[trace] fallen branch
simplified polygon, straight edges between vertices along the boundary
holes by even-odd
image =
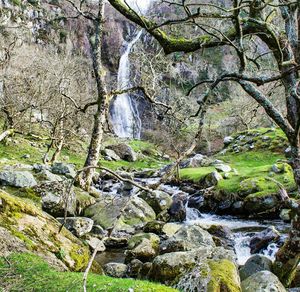
[[[14,129],[9,129],[7,130],[1,134],[0,135],[0,142],[6,138],[7,137],[13,135],[14,131]]]

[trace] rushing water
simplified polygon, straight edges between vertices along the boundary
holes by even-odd
[[[139,139],[141,133],[142,123],[140,118],[136,100],[130,93],[124,93],[117,96],[114,101],[111,110],[111,116],[113,127],[115,133],[118,137],[127,138],[135,138]],[[142,34],[142,30],[134,32],[129,38],[131,40],[125,42],[122,47],[126,48],[121,56],[119,64],[118,77],[118,89],[123,90],[132,87],[130,79],[132,74],[131,75],[130,53],[132,49],[136,43],[140,38]],[[128,5],[140,14],[145,14],[147,11],[153,0],[127,0]]]

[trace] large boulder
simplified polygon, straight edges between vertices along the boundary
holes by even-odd
[[[215,186],[217,185],[219,181],[223,179],[222,175],[217,171],[212,171],[214,172],[210,173],[203,178],[200,183],[204,185],[204,187],[210,187]]]
[[[172,199],[170,195],[164,192],[157,190],[156,190],[152,192],[143,191],[139,196],[149,204],[156,213],[157,214],[158,214],[163,211],[169,209],[169,208],[172,204]]]
[[[227,259],[223,259],[221,260],[209,260],[201,262],[190,272],[184,275],[180,280],[175,287],[182,291],[196,291],[203,292],[201,291],[213,292],[217,291],[236,292],[241,292],[240,281],[236,265],[231,261]]]
[[[229,251],[222,248],[203,247],[190,251],[182,252],[184,251],[167,253],[157,256],[153,261],[152,269],[149,274],[149,278],[153,280],[158,281],[170,285],[174,285],[180,282],[180,278],[192,271],[196,266],[207,263],[208,261],[219,262],[225,260],[234,263],[235,256],[233,251]],[[208,278],[212,275],[206,274],[202,274]],[[182,290],[185,291],[195,291],[193,290]],[[197,291],[207,291],[205,290],[194,290]],[[219,291],[217,290],[211,290],[214,291]]]
[[[179,166],[181,167],[179,168],[194,168],[204,166],[209,163],[205,162],[207,161],[207,156],[200,154],[196,154],[196,155],[181,162]]]
[[[83,214],[84,210],[88,207],[95,204],[96,203],[96,199],[87,192],[79,188],[75,187],[74,186],[74,191],[76,199],[76,213],[79,215]]]
[[[152,221],[156,219],[156,215],[153,209],[142,199],[138,197],[127,198],[125,197],[101,197],[97,203],[87,208],[84,213],[86,217],[92,218],[96,224],[106,229],[111,227],[116,226],[116,229],[120,229],[140,224],[146,223]]]
[[[111,159],[112,160],[116,161],[120,161],[121,159],[116,153],[114,150],[110,149],[104,149],[102,152],[102,154],[103,156]]]
[[[108,146],[107,148],[113,150],[121,159],[126,161],[133,162],[137,160],[137,155],[134,151],[129,145],[122,143],[121,144],[113,145]]]
[[[208,246],[213,247],[215,246],[212,236],[205,230],[198,226],[192,225],[188,226],[184,226],[179,229],[175,234],[165,241],[160,245],[160,253],[167,253],[181,251],[190,251],[197,248],[202,247]]]
[[[229,165],[221,163],[217,163],[219,164],[215,164],[214,167],[215,167],[217,171],[221,172],[228,173],[232,171],[232,169]]]
[[[128,249],[125,253],[126,257],[126,262],[130,262],[133,259],[137,259],[143,262],[147,262],[152,260],[157,254],[158,256],[160,239],[156,234],[148,233],[140,233],[142,234],[137,234],[132,237],[128,242]]]
[[[233,249],[234,247],[234,241],[232,232],[229,227],[218,225],[213,225],[207,230],[213,237],[213,239],[216,245],[218,246],[222,246],[225,248],[229,249]]]
[[[32,187],[37,185],[37,183],[33,175],[28,171],[15,171],[5,170],[0,172],[0,185],[7,186],[18,187],[22,188],[23,187]]]
[[[66,267],[72,270],[79,271],[85,269],[88,263],[90,255],[88,246],[84,245],[81,241],[65,228],[60,229],[61,225],[56,219],[44,212],[34,205],[21,198],[10,195],[0,190],[0,200],[1,204],[0,211],[0,225],[7,230],[10,234],[16,238],[16,242],[22,241],[28,250],[41,256],[52,265],[57,266],[56,262],[60,262],[62,266]],[[17,245],[14,251],[14,245],[10,244],[11,252],[22,251]],[[0,255],[2,250],[0,249]]]
[[[260,271],[271,271],[272,267],[272,261],[268,258],[262,255],[254,255],[247,260],[244,266],[240,268],[240,275],[241,281],[245,280],[246,279],[252,275]]]
[[[263,213],[267,214],[268,211],[272,212],[276,212],[274,211],[281,206],[281,202],[278,195],[273,193],[267,194],[269,193],[262,193],[258,192],[258,193],[248,195],[245,199],[244,202],[244,209],[245,209],[247,213],[252,214],[259,213]]]
[[[243,281],[242,282],[242,291],[245,292],[264,292],[268,291],[285,292],[287,291],[280,281],[279,280],[274,274],[269,271],[260,271],[252,275]]]
[[[251,254],[257,253],[261,250],[267,247],[271,242],[278,241],[280,238],[280,233],[276,230],[274,226],[272,226],[256,234],[252,237],[250,239],[250,248]]]
[[[49,182],[43,183],[35,187],[34,191],[41,196],[42,200],[42,208],[48,213],[55,217],[59,217],[64,216],[65,212],[65,208],[67,207],[67,213],[70,215],[75,215],[76,211],[76,197],[73,188],[69,188],[69,181],[63,181],[61,182]]]
[[[64,221],[64,218],[57,218],[58,221],[62,224],[75,235],[78,237],[81,237],[91,231],[94,223],[92,219],[83,217],[67,217]]]
[[[56,162],[52,165],[51,170],[54,174],[56,174],[63,175],[69,178],[73,178],[77,175],[76,174],[75,168],[73,164],[71,164],[60,162]]]

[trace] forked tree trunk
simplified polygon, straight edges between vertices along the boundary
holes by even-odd
[[[299,207],[300,201],[288,204],[292,207],[293,217],[291,229],[289,233],[289,237],[285,243],[276,254],[276,258],[273,267],[273,272],[277,275],[284,286],[289,287],[295,275],[296,270],[298,265],[300,261],[300,209]],[[300,145],[298,146],[292,146],[291,156],[291,165],[293,169],[294,176],[298,189],[298,193],[300,193]]]
[[[84,165],[86,169],[80,173],[78,180],[79,185],[85,190],[89,190],[95,170],[95,168],[92,168],[97,166],[100,156],[100,150],[103,137],[103,130],[105,123],[106,119],[106,115],[108,104],[108,98],[106,90],[105,83],[104,79],[100,71],[103,70],[102,59],[102,52],[101,47],[103,35],[104,6],[104,1],[100,0],[98,8],[98,15],[97,20],[94,21],[95,27],[95,43],[93,44],[91,43],[93,63],[93,68],[97,85],[97,111],[94,117],[94,124],[90,143],[87,157]]]

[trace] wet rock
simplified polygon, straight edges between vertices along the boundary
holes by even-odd
[[[202,208],[205,204],[205,199],[203,194],[201,193],[197,193],[189,197],[188,202],[188,207],[198,209],[198,210]]]
[[[250,240],[250,248],[251,254],[256,253],[257,253],[261,250],[267,247],[271,242],[275,242],[280,239],[280,233],[276,230],[274,226],[272,226],[254,235]]]
[[[143,262],[147,262],[151,260],[157,255],[158,255],[159,249],[160,238],[156,235],[151,233],[140,233],[142,234],[137,234],[130,238],[128,242],[128,249],[125,253],[126,257],[125,262],[129,262],[133,259],[138,259]]]
[[[70,178],[74,178],[76,175],[76,173],[75,168],[73,164],[71,164],[60,162],[56,162],[52,165],[51,170],[54,174],[56,174],[63,175]]]
[[[159,235],[163,233],[163,228],[165,224],[165,222],[156,220],[146,223],[146,224],[143,229],[144,232],[149,233],[153,233]]]
[[[124,237],[119,238],[117,237],[106,237],[108,238],[104,238],[103,242],[107,248],[120,248],[127,247],[128,243],[128,239]]]
[[[24,187],[32,187],[37,185],[37,183],[33,175],[28,171],[7,171],[5,170],[0,172],[0,185],[5,186],[9,186],[21,188]]]
[[[180,193],[173,196],[173,200],[172,204],[168,210],[168,214],[170,215],[170,221],[175,222],[183,222],[186,218],[186,210],[185,206],[187,202],[187,195],[183,193]]]
[[[225,248],[229,249],[233,249],[234,247],[234,242],[231,230],[228,227],[219,225],[213,225],[207,230],[212,236],[213,234],[213,239],[216,245],[218,246],[222,246]]]
[[[110,149],[114,151],[121,159],[126,161],[133,162],[137,160],[137,156],[133,149],[128,145],[123,143],[120,144],[107,146],[107,149]]]
[[[64,222],[64,218],[57,218],[58,221],[62,224],[64,223],[64,225],[67,229],[71,231],[72,233],[78,237],[81,237],[91,231],[94,223],[91,219],[83,217],[67,217],[65,221],[66,222]]]
[[[279,216],[280,216],[281,219],[286,222],[290,222],[292,218],[292,210],[290,209],[282,209]]]
[[[169,209],[172,203],[172,199],[170,195],[166,193],[161,191],[156,190],[152,192],[145,192],[147,191],[142,192],[139,196],[149,204],[155,212],[157,214],[158,214],[163,211]]]
[[[287,291],[280,281],[279,280],[274,274],[269,271],[261,271],[254,274],[243,281],[242,282],[241,286],[243,292],[264,292],[268,291],[285,292]]]
[[[120,263],[108,263],[103,266],[103,267],[105,274],[108,276],[116,278],[123,278],[127,275],[126,274],[128,268],[127,265]]]
[[[189,251],[200,247],[207,246],[214,247],[215,244],[211,235],[205,230],[198,226],[194,226],[184,226],[179,229],[175,234],[165,241],[162,242],[160,246],[160,253],[167,253],[181,251]]]
[[[247,260],[244,266],[240,269],[239,274],[240,272],[240,277],[242,281],[246,279],[252,275],[260,271],[271,271],[272,267],[272,261],[268,258],[262,255],[254,255]]]

